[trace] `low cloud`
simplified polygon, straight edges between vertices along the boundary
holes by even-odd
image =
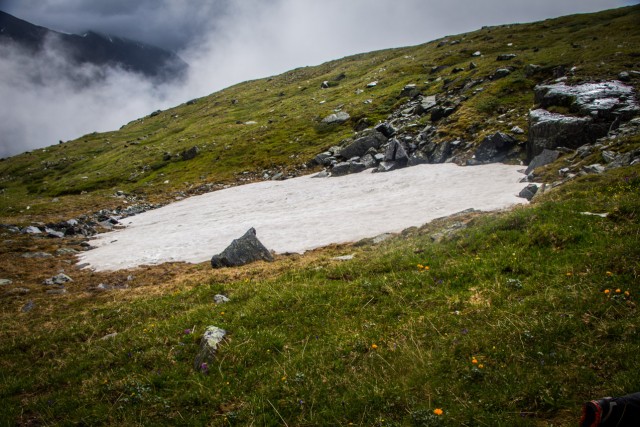
[[[6,46],[0,48],[0,145],[0,158],[94,132],[112,130],[155,110],[167,108],[245,80],[269,76],[302,66],[313,65],[352,54],[387,48],[419,44],[447,35],[470,31],[485,25],[532,21],[572,13],[593,11],[636,3],[625,0],[540,0],[534,4],[527,0],[472,2],[461,0],[442,2],[419,0],[326,0],[322,2],[307,0],[154,0],[98,2],[87,0],[0,0],[0,9],[31,22],[51,28],[76,33],[88,29],[120,35],[174,50],[191,66],[187,80],[179,84],[154,85],[139,75],[120,69],[85,66],[69,68],[66,55],[50,47],[42,57],[35,57]]]

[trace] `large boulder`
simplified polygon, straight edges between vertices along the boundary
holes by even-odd
[[[346,159],[350,159],[354,157],[361,157],[365,155],[369,149],[373,148],[378,149],[382,145],[387,142],[387,137],[378,131],[372,131],[374,132],[369,132],[346,146],[339,151],[340,156]]]
[[[269,251],[256,237],[256,229],[250,228],[243,236],[237,239],[233,240],[231,244],[221,253],[212,257],[211,264],[213,268],[230,267],[244,265],[258,260],[273,261],[273,257]]]
[[[508,153],[518,142],[511,136],[501,132],[496,132],[495,134],[485,137],[478,146],[474,154],[475,159],[480,162],[486,163],[491,162],[498,162],[502,161],[506,158]]]
[[[385,153],[384,162],[395,162],[397,167],[401,167],[406,166],[408,161],[409,157],[406,150],[403,145],[400,141],[394,138],[390,141]]]
[[[431,155],[431,163],[444,163],[448,159],[452,152],[453,148],[452,143],[448,141],[443,141],[437,144],[436,144],[432,154]]]
[[[607,81],[595,83],[586,83],[574,86],[569,86],[563,83],[547,85],[540,85],[535,87],[535,102],[542,108],[547,108],[553,106],[561,106],[569,108],[572,113],[593,117],[593,119],[611,122],[617,118],[626,121],[640,113],[640,108],[634,94],[634,88],[617,81]]]
[[[595,125],[591,117],[576,117],[563,115],[549,112],[543,109],[536,109],[529,112],[529,129],[527,145],[527,157],[530,161],[536,156],[542,153],[544,149],[548,149],[552,150],[558,147],[577,148],[585,144],[593,143],[597,139],[605,135],[608,127],[604,127]]]
[[[529,175],[532,172],[537,168],[554,162],[559,158],[560,152],[555,150],[550,150],[545,148],[541,153],[533,158],[529,164],[525,172],[525,175]]]

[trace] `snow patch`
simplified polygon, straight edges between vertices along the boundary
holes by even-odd
[[[172,261],[196,263],[207,261],[252,227],[256,227],[258,239],[269,249],[281,253],[301,252],[335,243],[350,242],[387,233],[399,232],[409,227],[422,225],[434,219],[472,208],[486,211],[502,209],[517,204],[527,204],[526,200],[516,196],[526,184],[519,183],[521,166],[497,164],[461,168],[453,163],[415,166],[387,173],[361,173],[331,178],[313,178],[309,175],[284,181],[268,181],[230,188],[186,199],[124,220],[126,228],[96,236],[90,243],[97,248],[79,255],[80,262],[96,270],[117,270]]]

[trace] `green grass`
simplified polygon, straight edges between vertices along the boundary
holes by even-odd
[[[640,293],[639,209],[640,169],[636,167],[583,178],[551,192],[536,204],[500,214],[480,216],[442,243],[432,243],[430,226],[375,246],[368,245],[346,250],[358,252],[354,260],[340,263],[321,256],[314,265],[292,262],[292,268],[267,276],[259,266],[245,268],[244,279],[221,280],[203,266],[198,280],[186,279],[179,286],[157,284],[151,292],[117,291],[107,295],[82,294],[67,299],[44,296],[31,313],[18,313],[26,297],[5,297],[0,340],[0,422],[3,426],[35,419],[44,424],[173,425],[362,425],[415,426],[444,425],[576,425],[581,403],[600,396],[625,394],[640,389],[640,376],[633,356],[639,347],[637,297]],[[209,324],[225,328],[230,334],[206,374],[192,368],[202,332]],[[232,302],[219,306],[213,303],[215,293],[227,293]],[[580,214],[586,212],[609,212],[608,218]],[[119,334],[110,340],[99,339],[113,331]],[[440,417],[432,413],[436,407],[445,411]]]

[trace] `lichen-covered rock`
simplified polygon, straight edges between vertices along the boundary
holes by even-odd
[[[591,117],[577,117],[567,116],[555,113],[551,113],[543,109],[536,109],[529,112],[529,129],[527,145],[527,156],[530,161],[545,149],[554,149],[558,147],[577,148],[585,144],[592,143],[598,138],[606,134],[606,129],[601,129],[593,126],[593,121]]]
[[[237,239],[233,240],[231,244],[221,253],[212,257],[211,264],[213,268],[230,267],[244,265],[258,260],[273,261],[273,257],[267,249],[256,237],[256,229],[250,228],[243,236]]]
[[[194,360],[194,369],[201,372],[206,373],[208,372],[208,364],[212,362],[218,349],[219,344],[222,342],[226,335],[226,330],[213,326],[208,326],[201,340],[200,349]]]
[[[340,124],[345,122],[349,120],[350,119],[350,115],[348,113],[344,112],[339,112],[337,113],[333,113],[326,117],[322,120],[322,123],[327,124]]]

